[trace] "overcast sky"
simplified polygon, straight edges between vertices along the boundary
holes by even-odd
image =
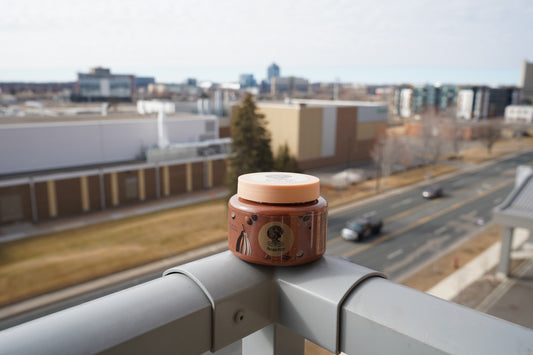
[[[266,67],[274,61],[280,65],[283,75],[299,75],[314,81],[332,81],[338,78],[344,82],[467,82],[493,84],[517,84],[523,58],[533,62],[533,0],[424,0],[310,1],[270,0],[266,1],[136,0],[121,1],[105,0],[78,1],[68,0],[0,0],[0,81],[16,80],[31,81],[74,81],[78,72],[87,72],[91,66],[106,66],[116,73],[129,73],[141,76],[155,76],[158,82],[180,82],[190,76],[200,80],[237,81],[239,73],[253,73],[258,81],[266,77]]]

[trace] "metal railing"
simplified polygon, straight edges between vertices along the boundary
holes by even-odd
[[[379,273],[335,257],[324,257],[310,264],[286,268],[254,265],[241,261],[228,251],[168,270],[161,278],[0,332],[0,354],[89,354],[96,353],[147,354],[200,354],[207,351],[216,351],[242,338],[242,354],[303,354],[305,338],[335,353],[362,354],[429,354],[442,353],[465,354],[528,354],[533,352],[533,331],[523,327],[388,281]]]

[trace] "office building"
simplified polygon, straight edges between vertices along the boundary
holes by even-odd
[[[267,69],[267,83],[270,84],[271,84],[273,78],[281,77],[280,68],[276,63],[272,63]]]
[[[309,83],[307,79],[299,78],[290,76],[292,77],[273,77],[271,80],[271,94],[276,95],[276,94],[285,93],[291,95],[297,92],[302,93],[307,93],[309,89]]]
[[[257,85],[256,81],[253,75],[254,74],[241,74],[239,77],[239,83],[241,88],[247,88],[256,87]]]
[[[521,68],[521,72],[519,86],[522,90],[522,97],[523,103],[529,104],[533,104],[533,62],[528,62],[525,60],[523,60]]]
[[[127,74],[116,75],[111,73],[110,69],[99,67],[90,69],[90,73],[78,73],[78,78],[72,98],[73,101],[87,101],[91,102],[98,101],[125,101],[129,102],[133,101],[135,89],[135,76]]]
[[[155,82],[155,78],[153,77],[135,77],[135,88],[147,88],[149,84],[154,84]]]

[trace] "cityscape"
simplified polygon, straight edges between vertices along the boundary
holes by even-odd
[[[530,304],[533,284],[533,79],[532,5],[522,0],[506,4],[473,0],[433,4],[420,0],[404,5],[394,2],[283,1],[244,3],[169,1],[119,3],[99,1],[74,5],[64,0],[54,0],[50,6],[27,0],[5,4],[5,22],[0,31],[0,141],[0,353],[45,353],[78,352],[242,354],[271,353],[320,355],[334,353],[527,353],[533,349],[533,308]],[[292,200],[301,186],[291,181],[311,181],[313,199]],[[282,185],[283,194],[260,195],[259,178],[247,176],[264,175],[266,187]]]

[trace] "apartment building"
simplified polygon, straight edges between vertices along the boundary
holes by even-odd
[[[459,88],[457,96],[457,117],[467,120],[475,120],[494,117],[503,117],[507,106],[519,104],[521,99],[521,90],[515,87],[510,87],[496,88],[484,86],[464,86]]]

